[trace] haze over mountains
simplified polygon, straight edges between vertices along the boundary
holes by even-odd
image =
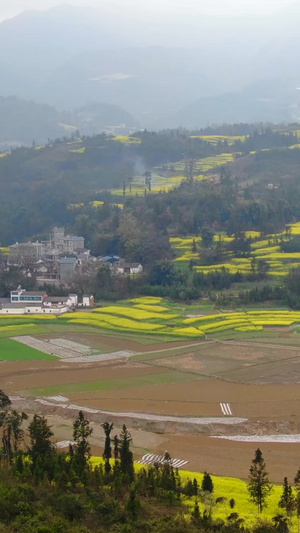
[[[300,85],[298,24],[300,13],[299,5],[293,5],[285,10],[265,17],[218,17],[206,16],[196,19],[187,14],[179,19],[172,15],[144,20],[137,14],[134,19],[123,13],[113,16],[94,9],[70,6],[57,7],[43,12],[26,12],[0,23],[1,70],[0,96],[12,96],[52,106],[51,130],[45,121],[45,106],[34,113],[35,126],[30,132],[30,121],[27,133],[18,122],[18,113],[11,111],[11,119],[7,108],[5,122],[0,114],[0,141],[32,142],[32,133],[36,131],[36,142],[42,142],[53,135],[64,133],[66,125],[88,134],[121,126],[122,131],[132,131],[135,127],[150,128],[177,127],[203,127],[215,122],[292,121],[300,119],[299,90]],[[26,115],[31,116],[32,104],[18,102]],[[11,131],[4,133],[4,126],[11,121]],[[95,107],[95,103],[101,104],[101,112]]]

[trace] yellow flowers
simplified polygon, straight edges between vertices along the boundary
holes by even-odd
[[[103,206],[105,202],[104,201],[100,201],[97,200],[90,202],[90,205],[95,208]],[[112,203],[111,205],[115,207],[118,207],[119,209],[123,209],[123,204],[119,203]]]
[[[128,307],[109,306],[107,307],[95,309],[95,312],[102,314],[123,315],[123,316],[139,320],[163,319],[163,320],[176,318],[178,315],[172,314],[155,313],[134,308]]]
[[[268,327],[277,326],[282,327],[300,323],[300,311],[278,310],[254,310],[252,311],[214,314],[198,317],[188,318],[182,321],[183,324],[192,324],[199,325],[199,329],[203,332],[209,334],[230,330],[241,331],[253,331],[262,330],[263,326]]]
[[[135,305],[134,308],[145,310],[151,312],[159,313],[161,312],[165,312],[169,310],[168,308],[157,305],[137,304],[139,305]]]
[[[198,136],[191,136],[192,139],[202,139],[202,140],[211,144],[216,145],[220,142],[222,142],[226,141],[229,146],[232,146],[236,141],[240,141],[244,142],[248,136],[241,136],[211,135],[202,135]]]
[[[9,247],[0,247],[0,252],[1,252],[3,256],[8,256],[10,252],[10,251]]]
[[[200,338],[206,335],[205,334],[205,333],[194,327],[189,327],[185,328],[173,328],[175,329],[171,332],[175,335],[184,336],[190,336]]]
[[[151,305],[155,305],[161,303],[163,299],[162,297],[157,297],[145,296],[147,297],[142,297],[131,299],[129,302],[131,303]]]
[[[118,141],[125,144],[141,144],[142,142],[142,140],[140,138],[128,136],[117,136],[112,139],[114,141]]]
[[[30,324],[13,325],[1,326],[0,324],[0,333],[13,330],[14,331],[18,331],[18,329],[22,329],[22,331],[26,328],[31,329],[29,328],[33,328],[37,325],[33,323],[28,323]]]

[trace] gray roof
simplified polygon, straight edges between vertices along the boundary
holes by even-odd
[[[63,237],[63,240],[84,240],[84,237],[80,236],[67,235]]]
[[[76,262],[77,260],[77,258],[75,257],[71,257],[67,258],[63,258],[59,259],[59,263],[62,264],[72,264]]]
[[[10,303],[10,299],[8,298],[0,298],[0,304],[5,304]]]
[[[20,302],[16,302],[14,303],[7,303],[2,305],[1,307],[4,308],[16,308],[35,307],[39,306],[38,307],[42,308],[42,307],[41,303],[37,302],[36,303],[32,302]]]
[[[24,290],[20,296],[26,296],[30,297],[35,296],[43,296],[47,293],[44,291],[30,291]]]
[[[45,302],[54,303],[66,302],[68,301],[68,297],[64,296],[50,296],[44,299]]]

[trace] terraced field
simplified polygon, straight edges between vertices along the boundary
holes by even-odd
[[[300,324],[300,312],[286,309],[264,310],[241,310],[225,312],[210,313],[199,305],[186,308],[158,297],[142,297],[131,300],[121,302],[117,305],[99,307],[89,312],[79,311],[58,316],[32,315],[4,316],[0,318],[0,337],[12,337],[44,333],[49,330],[45,326],[89,327],[93,330],[103,330],[114,331],[125,334],[131,334],[156,336],[163,341],[182,339],[200,339],[220,333],[230,331],[238,333],[259,332],[266,328],[282,327],[295,328]]]
[[[243,258],[234,258],[232,253],[224,251],[226,257],[226,261],[217,264],[194,267],[197,272],[201,272],[205,274],[225,268],[232,274],[239,272],[244,274],[255,273],[260,260],[264,260],[267,264],[269,268],[267,273],[269,276],[278,277],[286,276],[291,269],[300,266],[300,252],[286,253],[281,250],[280,243],[287,240],[291,237],[300,235],[300,222],[288,225],[286,230],[277,234],[268,235],[262,239],[259,232],[251,231],[245,232],[245,237],[253,239],[250,256]],[[171,245],[177,255],[175,262],[188,262],[192,259],[196,261],[201,259],[201,237],[195,237],[190,236],[179,238],[170,238]],[[214,240],[221,245],[232,242],[235,238],[222,234],[214,235]],[[193,251],[196,246],[199,251]]]

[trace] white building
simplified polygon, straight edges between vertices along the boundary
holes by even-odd
[[[131,275],[135,274],[139,274],[144,271],[143,270],[143,266],[139,263],[116,263],[113,268],[117,274]]]

